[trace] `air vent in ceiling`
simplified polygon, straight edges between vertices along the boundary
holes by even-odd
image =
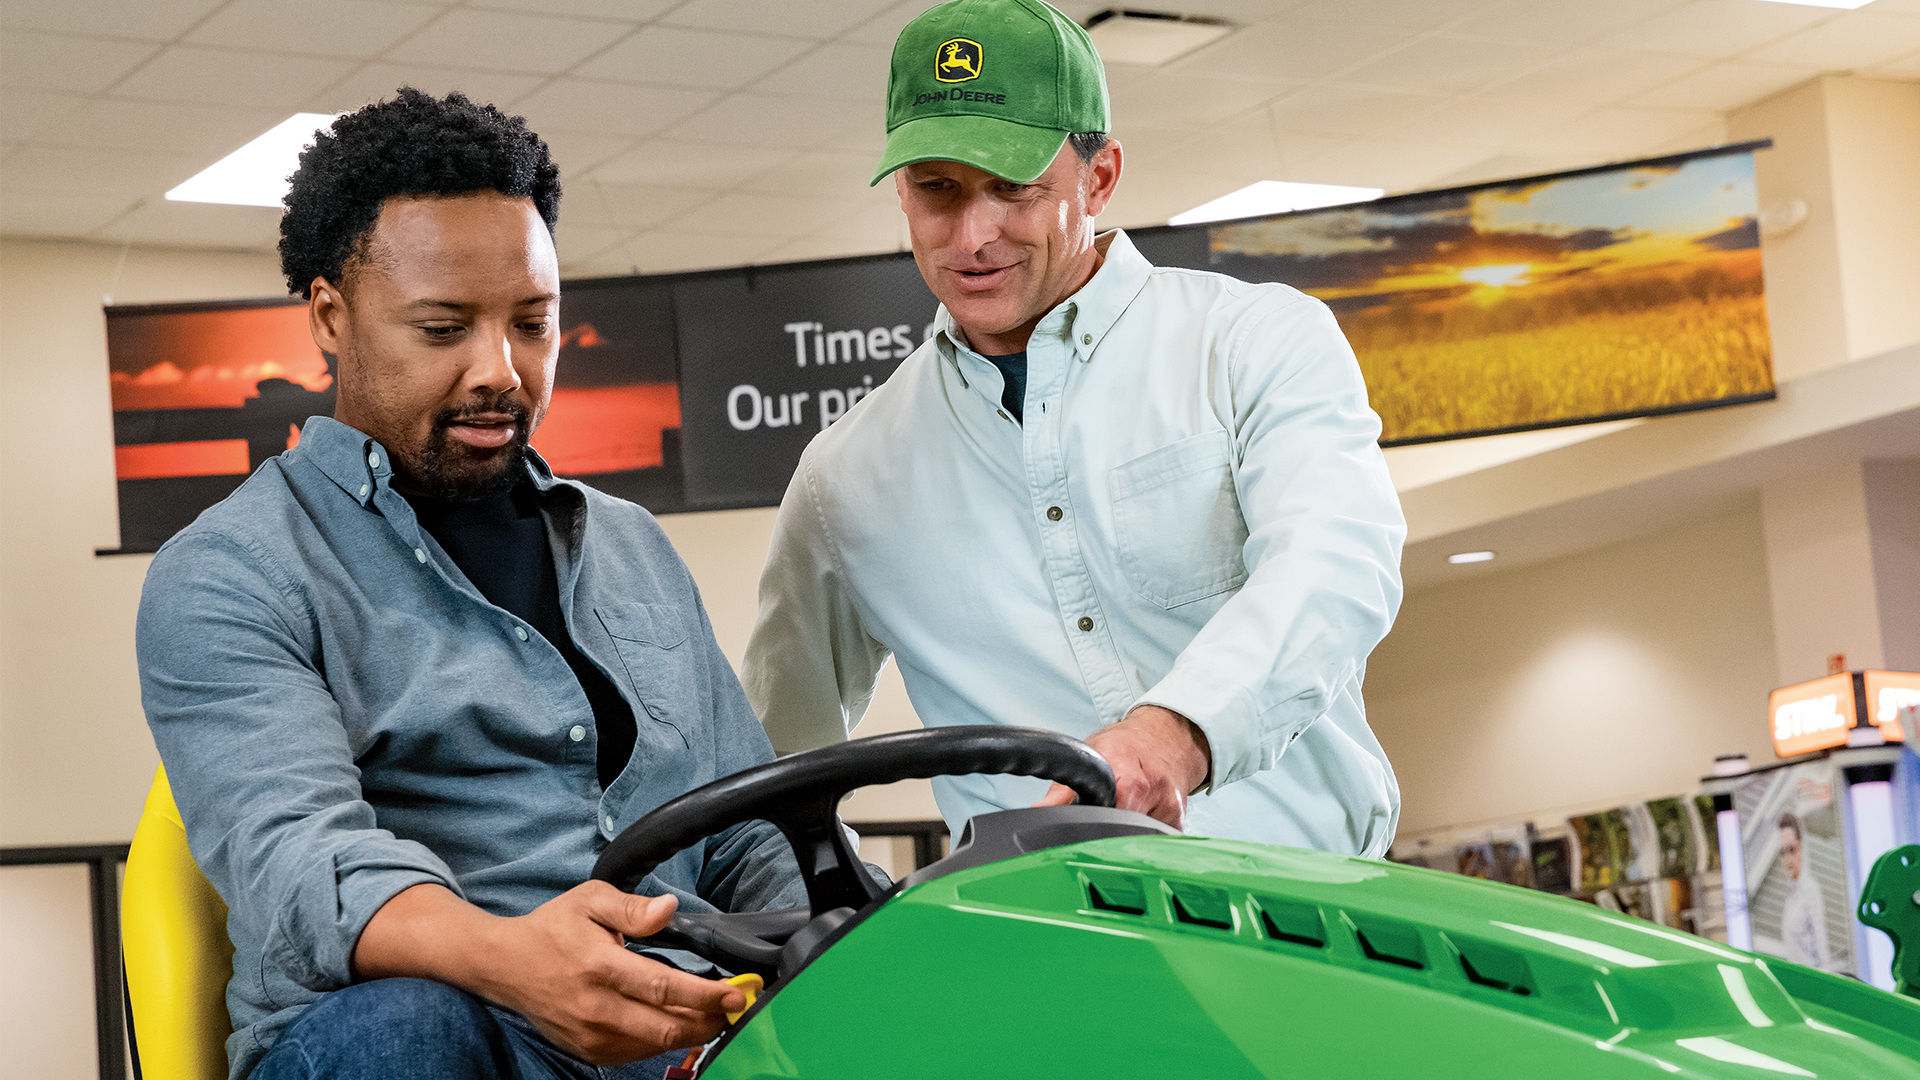
[[[1213,17],[1134,9],[1107,9],[1090,18],[1083,24],[1105,63],[1150,66],[1162,65],[1225,36],[1235,28],[1232,23]]]

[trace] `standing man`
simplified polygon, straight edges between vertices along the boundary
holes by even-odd
[[[667,799],[773,756],[715,640],[688,571],[644,509],[554,476],[527,443],[548,405],[560,344],[558,268],[552,236],[560,199],[558,171],[541,139],[493,107],[406,91],[336,121],[302,156],[282,217],[281,261],[292,291],[308,298],[312,336],[338,372],[334,418],[309,418],[299,440],[160,549],[144,583],[137,638],[144,707],[199,865],[229,907],[231,1075],[259,1080],[486,1078],[598,1080],[602,1066],[653,1058],[615,1076],[660,1076],[662,1051],[707,1042],[744,998],[736,989],[625,950],[623,940],[660,931],[676,908],[751,910],[800,902],[798,871],[784,839],[765,822],[729,829],[663,863],[637,897],[586,878],[611,837]]]
[[[1086,739],[1115,765],[1123,805],[1197,832],[1371,855],[1385,853],[1398,815],[1398,786],[1360,703],[1365,659],[1390,626],[1401,596],[1398,567],[1405,526],[1376,441],[1380,430],[1352,353],[1325,305],[1286,287],[1150,266],[1120,231],[1096,235],[1094,224],[1121,178],[1122,150],[1109,131],[1104,72],[1085,31],[1040,0],[958,0],[929,10],[903,29],[892,56],[886,149],[874,182],[892,176],[911,230],[915,262],[941,305],[932,335],[887,382],[809,444],[781,507],[744,674],[749,696],[780,753],[844,739],[863,714],[883,663],[896,657],[917,712],[928,725],[999,723],[1045,726]],[[987,811],[1072,798],[1026,778],[975,775],[934,781],[950,826]]]
[[[1781,915],[1782,958],[1810,967],[1832,970],[1828,940],[1823,892],[1806,865],[1804,832],[1801,820],[1793,812],[1783,812],[1779,819],[1779,857],[1790,884]]]

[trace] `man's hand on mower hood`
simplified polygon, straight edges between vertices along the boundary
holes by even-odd
[[[1183,831],[1188,796],[1206,784],[1211,769],[1210,745],[1204,732],[1180,714],[1155,705],[1139,705],[1120,721],[1102,728],[1084,741],[1108,760],[1115,774],[1118,808],[1142,812]],[[1055,782],[1036,806],[1066,805],[1076,801],[1072,790]]]
[[[354,950],[353,967],[357,979],[412,976],[447,982],[516,1011],[559,1047],[595,1065],[621,1064],[708,1042],[719,1034],[728,1012],[745,1008],[744,994],[726,983],[694,976],[627,951],[621,936],[645,937],[666,927],[678,905],[673,896],[650,898],[624,893],[605,882],[589,880],[519,918],[488,915],[439,885],[416,885],[391,898],[369,922]]]

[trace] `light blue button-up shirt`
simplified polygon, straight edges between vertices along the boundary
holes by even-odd
[[[271,460],[158,552],[143,587],[137,638],[144,706],[197,862],[228,906],[234,970],[226,998],[236,1029],[228,1044],[233,1077],[244,1076],[301,1009],[351,982],[350,958],[363,927],[388,899],[414,884],[439,883],[495,915],[520,915],[585,880],[608,840],[648,811],[687,790],[772,758],[772,751],[714,637],[690,575],[651,516],[637,506],[553,476],[535,454],[530,467],[555,556],[563,617],[576,647],[605,673],[633,709],[638,734],[626,767],[607,790],[599,785],[593,708],[562,654],[536,630],[483,597],[394,492],[386,449],[354,428],[317,416],[305,425],[299,446]],[[676,892],[685,911],[752,910],[804,901],[791,849],[773,826],[757,821],[725,831],[667,861],[642,884],[644,893]]]
[[[879,388],[809,444],[780,509],[743,676],[749,697],[782,754],[846,738],[864,713],[883,663],[895,657],[916,711],[927,725],[998,723],[1044,726],[1083,738],[1146,702],[1186,715],[1206,733],[1213,752],[1211,786],[1190,801],[1190,831],[1375,856],[1386,852],[1398,817],[1398,784],[1363,712],[1364,663],[1398,611],[1404,521],[1377,442],[1380,429],[1353,354],[1325,305],[1288,287],[1148,264],[1122,232],[1103,235],[1104,263],[1085,287],[1043,317],[1028,341],[1024,425],[1001,410],[1002,376],[941,309],[934,334]],[[936,797],[952,828],[979,812],[1032,804],[1045,790],[1035,779],[979,775],[935,780]]]

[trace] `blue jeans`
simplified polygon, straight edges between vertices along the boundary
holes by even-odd
[[[667,1068],[684,1058],[683,1050],[618,1067],[598,1068],[550,1044],[525,1018],[459,989],[426,979],[394,978],[359,983],[327,995],[299,1015],[251,1073],[249,1080],[442,1080],[449,1078],[498,1080],[660,1080]]]

